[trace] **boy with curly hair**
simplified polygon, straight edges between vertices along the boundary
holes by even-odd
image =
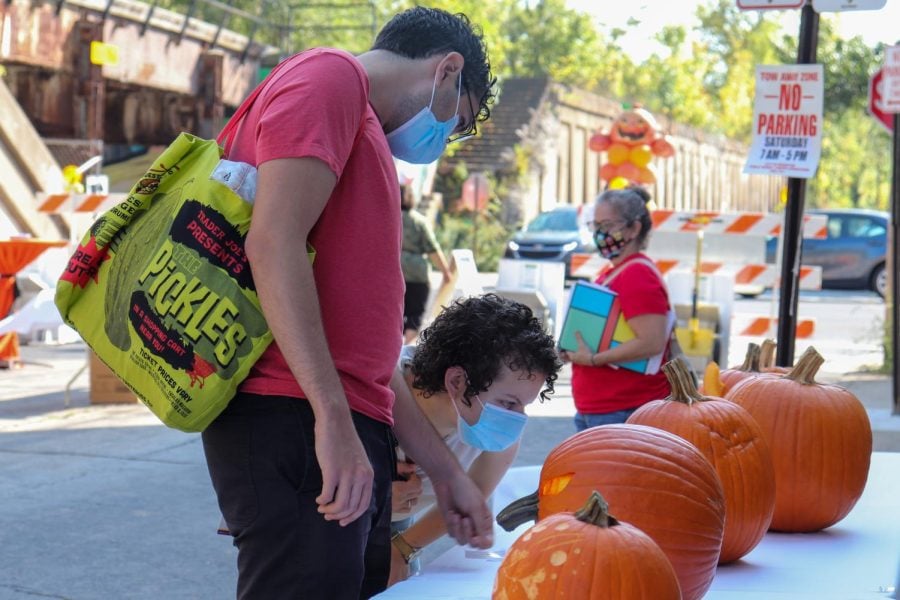
[[[525,408],[538,397],[545,401],[552,393],[561,365],[553,338],[545,333],[540,322],[526,305],[492,294],[460,300],[448,307],[421,333],[418,346],[404,346],[392,384],[397,396],[410,395],[486,497],[491,494],[514,460],[526,421]],[[415,452],[400,445],[407,461],[399,464],[397,469],[408,478],[393,484],[394,531],[392,542],[391,584],[409,577],[411,563],[422,549],[447,532],[436,506],[418,516],[410,526],[407,519],[418,505],[433,504],[434,497],[426,472],[415,466]]]

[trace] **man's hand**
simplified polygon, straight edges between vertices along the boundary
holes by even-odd
[[[347,417],[333,421],[317,421],[315,427],[315,448],[323,479],[322,493],[316,498],[319,512],[329,521],[338,520],[341,526],[345,526],[361,516],[370,506],[374,476],[374,471],[353,424],[348,412]]]
[[[493,545],[493,518],[482,492],[468,476],[461,472],[451,480],[441,481],[434,480],[433,484],[439,507],[446,523],[448,534],[460,544],[468,544],[476,548],[487,549]]]
[[[413,507],[417,504],[422,492],[422,481],[416,473],[416,465],[403,461],[397,461],[397,472],[404,480],[392,482],[392,512],[396,513],[401,512],[410,512]]]

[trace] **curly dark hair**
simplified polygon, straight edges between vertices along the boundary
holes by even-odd
[[[412,59],[428,58],[437,54],[455,51],[463,55],[464,63],[462,77],[466,92],[474,92],[479,99],[475,120],[483,122],[490,118],[490,105],[494,102],[496,78],[491,72],[491,67],[480,28],[472,24],[466,15],[459,13],[454,15],[439,9],[417,6],[395,15],[380,31],[371,50],[385,50]]]
[[[489,388],[504,364],[514,371],[526,371],[529,375],[546,374],[545,387],[540,394],[541,401],[547,400],[554,392],[554,383],[562,366],[552,337],[545,333],[540,322],[526,305],[490,293],[458,300],[448,307],[421,333],[411,365],[414,387],[423,391],[426,397],[445,390],[444,383],[445,372],[449,367],[460,366],[467,372],[468,380],[463,402],[471,406],[471,398]]]

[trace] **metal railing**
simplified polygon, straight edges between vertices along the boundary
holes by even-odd
[[[241,63],[257,48],[259,55],[276,52],[281,55],[292,54],[299,32],[370,31],[373,41],[377,31],[377,11],[373,0],[342,2],[323,2],[282,4],[274,0],[260,0],[256,14],[219,0],[189,0],[182,10],[160,7],[160,0],[147,3],[134,0],[48,0],[54,5],[57,16],[65,5],[93,11],[104,21],[111,17],[123,18],[140,23],[141,36],[151,27],[172,32],[178,44],[188,35],[209,43],[210,49],[218,46],[241,53]],[[347,11],[365,13],[362,18],[343,23],[309,21],[312,10],[327,11],[327,15],[343,14]],[[229,44],[223,44],[223,35],[228,32]],[[228,29],[234,23],[234,30]]]

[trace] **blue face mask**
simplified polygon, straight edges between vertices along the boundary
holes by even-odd
[[[431,100],[427,106],[405,123],[386,136],[392,155],[399,159],[414,164],[429,164],[437,160],[443,152],[446,146],[447,140],[456,128],[459,121],[458,111],[461,94],[461,75],[458,87],[457,107],[453,117],[447,121],[439,122],[431,109],[436,89],[436,79],[433,87]]]
[[[475,398],[482,404],[483,409],[478,420],[474,425],[470,425],[458,414],[458,426],[461,440],[471,446],[488,452],[497,452],[507,449],[519,440],[523,432],[527,419],[526,415],[502,408],[492,404],[484,404],[476,394]]]

